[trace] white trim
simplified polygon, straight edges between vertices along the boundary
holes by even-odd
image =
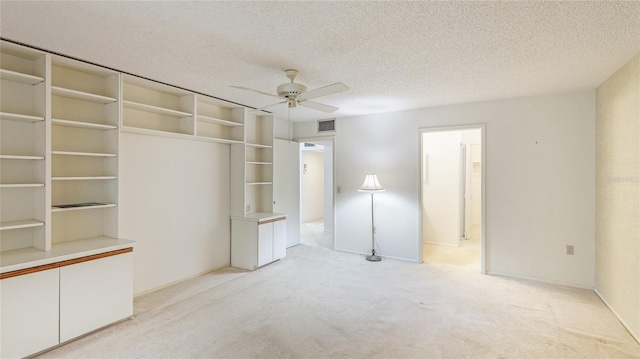
[[[468,130],[480,130],[481,136],[481,155],[482,159],[481,164],[481,257],[480,273],[487,274],[486,261],[487,254],[486,247],[486,196],[485,192],[486,184],[486,124],[480,123],[474,124],[450,126],[422,127],[418,128],[419,152],[417,157],[419,170],[417,179],[419,188],[420,204],[423,194],[423,188],[421,179],[423,171],[423,164],[422,157],[423,149],[422,136],[424,133],[435,132],[461,131]],[[422,206],[419,204],[418,233],[418,263],[423,263],[422,219]]]
[[[616,317],[621,323],[633,338],[640,344],[640,334],[636,335],[631,329],[630,327],[625,321],[616,311],[604,298],[602,294],[596,289],[594,289],[594,292],[607,307]]]

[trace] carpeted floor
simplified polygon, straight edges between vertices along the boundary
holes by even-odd
[[[300,229],[300,243],[311,246],[318,246],[326,248],[333,249],[334,247],[334,243],[333,232],[324,232],[324,219],[318,219],[318,220],[302,223]]]
[[[325,248],[300,245],[289,249],[285,259],[253,272],[246,272],[229,268],[203,276],[136,298],[134,318],[110,327],[44,354],[42,358],[464,358],[640,358],[640,346],[592,291],[484,275],[450,265],[417,264],[386,259],[378,263],[366,262],[362,256],[334,251]]]

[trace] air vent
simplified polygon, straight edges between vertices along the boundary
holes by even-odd
[[[315,147],[315,144],[311,143],[306,143],[305,141],[304,146],[305,147]]]
[[[333,120],[319,120],[318,123],[318,133],[335,132],[335,119],[331,119]]]

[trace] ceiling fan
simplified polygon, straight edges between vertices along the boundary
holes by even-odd
[[[293,69],[289,69],[284,72],[291,82],[282,84],[277,87],[277,95],[262,91],[240,86],[231,86],[231,87],[254,92],[273,97],[284,99],[285,100],[254,110],[258,111],[285,103],[287,103],[289,108],[296,108],[298,105],[329,113],[337,111],[338,107],[328,105],[308,100],[341,92],[349,90],[349,87],[340,82],[308,91],[306,86],[299,83],[295,83],[294,80],[300,71]]]

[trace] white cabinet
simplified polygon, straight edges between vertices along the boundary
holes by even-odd
[[[231,266],[249,270],[253,270],[280,259],[286,256],[286,215],[282,214],[266,213],[256,213],[241,217],[232,217],[231,240]]]
[[[33,267],[28,267],[0,274],[1,335],[0,358],[20,358],[37,353],[133,315],[133,297],[132,248],[123,248],[103,253],[72,258],[61,256],[58,260]]]
[[[20,358],[43,350],[58,344],[59,269],[56,268],[9,278],[0,280],[1,313],[0,358]]]
[[[64,342],[99,328],[131,316],[133,312],[132,252],[79,263],[60,268],[60,342]]]

